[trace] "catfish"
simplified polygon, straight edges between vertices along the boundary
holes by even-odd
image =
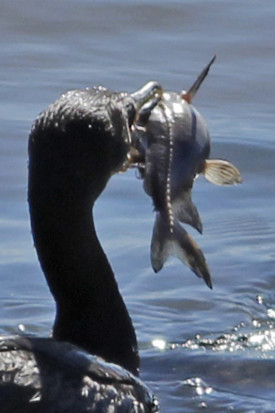
[[[135,132],[133,136],[133,144],[136,151],[134,158],[144,182],[144,190],[152,199],[156,215],[151,244],[151,263],[155,272],[159,272],[170,255],[178,257],[185,264],[199,277],[203,278],[207,285],[212,288],[211,278],[208,266],[203,253],[197,244],[187,232],[181,223],[189,224],[202,234],[202,222],[197,209],[192,200],[191,193],[194,181],[199,174],[203,174],[208,181],[218,185],[230,185],[240,183],[242,179],[239,170],[225,159],[209,159],[211,143],[208,128],[205,120],[192,104],[192,100],[209,71],[215,59],[215,55],[201,73],[188,91],[174,92],[164,91],[161,96],[152,100],[143,107],[135,124]]]

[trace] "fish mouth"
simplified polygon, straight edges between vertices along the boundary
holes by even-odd
[[[134,101],[136,105],[137,114],[141,109],[142,111],[143,106],[148,104],[151,109],[152,110],[157,104],[161,99],[163,93],[163,89],[161,85],[156,81],[149,81],[141,88],[134,92],[130,95]]]

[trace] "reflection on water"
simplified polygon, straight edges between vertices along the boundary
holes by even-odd
[[[27,137],[32,121],[39,112],[65,90],[99,84],[119,90],[133,91],[150,79],[159,80],[167,89],[178,90],[189,87],[211,56],[217,53],[217,61],[194,102],[208,122],[212,137],[213,157],[228,158],[242,171],[243,185],[232,188],[218,188],[198,178],[194,190],[194,199],[204,223],[204,235],[192,233],[206,255],[212,274],[214,290],[210,291],[186,268],[173,258],[159,275],[153,274],[149,263],[149,247],[153,222],[152,206],[133,170],[114,177],[97,205],[96,214],[98,232],[111,261],[137,330],[142,359],[142,376],[161,399],[162,411],[179,412],[273,412],[275,403],[274,391],[275,379],[274,371],[275,299],[271,293],[275,288],[275,245],[274,118],[275,28],[274,24],[275,4],[266,0],[236,1],[201,0],[128,2],[121,0],[55,2],[51,0],[39,7],[34,0],[26,2],[4,0],[1,4],[0,31],[2,39],[0,77],[1,88],[0,113],[1,123],[0,146],[1,201],[0,210],[1,332],[23,331],[44,335],[49,335],[54,315],[54,305],[37,262],[30,233],[26,197],[27,163]]]

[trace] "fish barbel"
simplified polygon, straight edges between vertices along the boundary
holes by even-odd
[[[136,126],[136,131],[134,135],[134,144],[141,161],[139,167],[144,183],[144,190],[152,198],[156,215],[151,244],[151,262],[155,273],[160,270],[170,255],[176,256],[189,267],[199,277],[203,278],[208,286],[212,288],[211,277],[204,255],[196,243],[179,222],[189,224],[202,233],[202,223],[196,207],[192,202],[191,193],[194,181],[199,174],[203,174],[208,181],[220,185],[229,185],[241,182],[241,176],[238,170],[228,161],[220,159],[209,159],[210,149],[210,137],[206,123],[204,119],[191,103],[194,96],[208,72],[215,59],[215,56],[201,73],[189,90],[178,93],[174,92],[163,92],[161,99],[144,106],[141,111]]]

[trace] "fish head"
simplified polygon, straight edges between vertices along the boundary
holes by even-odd
[[[159,101],[151,101],[151,105],[143,105],[136,120],[135,130],[133,138],[133,145],[139,155],[139,162],[146,165],[146,153],[154,148],[162,154],[165,146],[169,147],[174,163],[175,171],[179,170],[191,187],[196,175],[203,171],[204,161],[209,155],[210,151],[210,138],[206,122],[192,104],[192,100],[203,82],[216,58],[216,56],[214,56],[202,71],[188,90],[178,93],[174,92],[162,91]],[[149,82],[141,91],[145,88],[152,87]],[[177,179],[172,180],[177,184]]]
[[[165,156],[171,156],[171,171],[172,177],[171,184],[173,185],[175,193],[180,193],[183,189],[192,187],[195,176],[201,172],[205,159],[209,156],[210,150],[210,138],[207,125],[203,117],[194,107],[183,98],[181,93],[165,91],[162,95],[161,99],[152,109],[141,111],[136,123],[133,141],[139,156],[140,166],[146,165],[148,159],[152,157],[152,151],[157,151]],[[150,176],[146,177],[150,181]]]
[[[175,185],[179,179],[182,183],[185,175],[184,181],[191,187],[195,176],[201,173],[205,160],[210,155],[210,136],[207,124],[204,118],[198,110],[190,103],[182,97],[182,93],[174,93],[168,92],[164,94],[163,98],[167,120],[170,125],[172,145],[173,145],[173,170],[175,174]]]

